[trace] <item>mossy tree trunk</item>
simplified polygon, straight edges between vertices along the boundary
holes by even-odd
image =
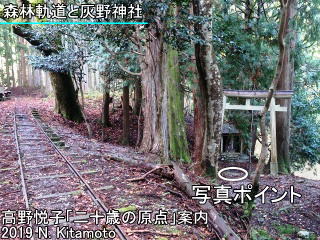
[[[174,48],[169,44],[165,44],[164,63],[163,78],[164,76],[165,91],[167,99],[166,104],[167,104],[166,108],[168,109],[168,125],[169,147],[169,152],[171,159],[188,163],[191,162],[190,154],[189,154],[187,138],[186,133],[186,128],[184,114],[184,95],[182,85],[182,81],[180,73],[179,64],[179,57],[178,50]],[[169,14],[174,16],[177,12],[177,9],[172,3],[169,10]],[[173,21],[167,24],[177,24]]]
[[[185,129],[183,105],[183,94],[181,86],[181,80],[179,71],[178,56],[178,51],[174,49],[170,46],[164,43],[163,34],[166,23],[157,20],[156,24],[150,27],[149,32],[148,46],[146,48],[145,55],[141,60],[142,75],[141,76],[144,107],[143,111],[144,115],[144,125],[143,136],[140,149],[146,152],[153,152],[163,156],[165,162],[169,161],[169,158],[186,162],[190,162],[190,160]]]
[[[184,114],[184,107],[183,90],[181,85],[181,81],[179,69],[178,58],[178,51],[174,49],[170,46],[167,46],[166,50],[165,75],[166,88],[168,100],[167,101],[168,114],[169,142],[169,152],[172,159],[187,162],[191,161],[189,153],[187,139],[186,134],[186,130]]]

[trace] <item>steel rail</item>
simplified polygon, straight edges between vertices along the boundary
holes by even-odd
[[[79,172],[73,165],[58,148],[53,142],[44,130],[42,126],[39,121],[35,118],[34,118],[37,124],[37,125],[40,129],[45,135],[48,140],[53,147],[60,156],[68,165],[72,171],[81,181],[86,187],[91,196],[91,197],[95,203],[99,205],[103,210],[106,214],[109,210],[105,205],[96,195],[94,191],[91,187],[85,180],[81,175]],[[120,226],[116,225],[113,225],[114,229],[118,236],[121,240],[128,240],[128,238]]]
[[[30,210],[30,206],[28,198],[26,185],[25,181],[25,177],[23,169],[23,164],[22,164],[20,148],[19,144],[17,128],[16,115],[16,107],[15,105],[14,114],[14,124],[15,142],[17,150],[18,160],[18,161],[20,172],[21,182],[22,190],[26,208],[26,210]],[[32,223],[29,223],[30,226],[33,230],[33,226]],[[33,240],[34,240],[33,233],[30,239]]]

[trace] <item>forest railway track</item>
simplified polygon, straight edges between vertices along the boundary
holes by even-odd
[[[18,162],[20,172],[21,184],[23,196],[26,208],[26,210],[30,211],[30,206],[28,197],[27,192],[25,177],[22,160],[20,150],[18,137],[17,122],[16,118],[17,116],[15,112],[14,113],[14,132],[16,147],[17,148]],[[34,240],[34,238],[35,237],[31,236],[31,240]],[[30,224],[30,227],[32,227],[32,224]]]
[[[25,204],[22,198],[23,198],[22,193],[20,189],[20,177],[19,166],[17,162],[17,157],[15,153],[16,145],[14,135],[14,114],[7,114],[4,119],[1,123],[0,128],[0,141],[2,144],[0,148],[1,161],[0,162],[0,193],[1,191],[0,200],[1,206],[0,211],[10,209],[14,209],[25,208]]]
[[[43,98],[36,102],[31,102],[27,99],[15,104],[19,112],[24,114],[28,121],[18,121],[18,125],[23,126],[18,133],[23,137],[23,142],[32,141],[43,141],[45,137],[39,129],[35,127],[36,123],[31,114],[35,106],[39,110],[40,116],[39,121],[49,136],[57,134],[67,147],[58,147],[61,152],[76,166],[78,171],[83,171],[89,169],[99,169],[100,173],[83,176],[93,189],[99,198],[114,212],[120,212],[120,219],[124,215],[122,211],[132,211],[136,222],[126,222],[122,219],[120,224],[130,239],[156,239],[162,236],[169,236],[171,240],[186,239],[208,239],[216,235],[211,227],[202,222],[190,225],[186,224],[179,225],[174,217],[181,212],[190,211],[202,211],[197,203],[191,199],[191,196],[183,194],[184,190],[180,190],[170,173],[169,182],[167,178],[152,174],[143,181],[135,182],[128,181],[142,176],[155,166],[158,159],[155,155],[142,154],[132,149],[112,144],[107,144],[95,139],[89,139],[73,129],[74,125],[69,126],[68,122],[63,121],[49,109],[43,106]],[[41,151],[34,152],[28,151],[31,147],[38,148],[35,143],[22,146],[24,161],[30,167],[26,170],[28,174],[30,168],[40,173],[32,176],[39,176],[44,168],[49,167],[50,172],[45,173],[50,175],[54,169],[54,165],[61,165],[61,159],[52,161],[55,156],[55,152]],[[40,201],[42,209],[50,209],[58,205],[43,203],[56,192],[71,192],[77,188],[67,189],[54,187],[57,190],[35,195],[43,197],[44,201],[36,199],[36,203]],[[34,192],[33,185],[42,182],[50,187],[50,182],[62,179],[68,182],[67,178],[53,178],[49,180],[38,180],[31,182],[27,182],[28,193],[30,198]],[[159,213],[160,208],[166,210],[170,224],[162,225],[160,230],[156,218],[152,215]],[[90,195],[86,192],[70,198],[76,201],[77,205],[92,202]],[[151,223],[139,224],[140,213],[146,211],[151,212]],[[11,104],[7,111],[11,116],[15,105]],[[13,153],[15,163],[17,158],[15,148],[9,148]],[[182,193],[177,195],[170,193],[169,188]],[[153,193],[158,197],[150,198],[147,193]],[[110,225],[98,225],[113,230]],[[91,213],[95,208],[86,208]],[[83,225],[87,229],[94,229],[87,225]],[[34,132],[27,132],[30,127]],[[73,162],[81,160],[78,165]],[[41,209],[38,204],[35,209]],[[13,131],[10,136],[13,140]],[[65,164],[63,169],[68,169]],[[6,150],[6,145],[2,144]],[[37,158],[35,162],[33,157]]]
[[[110,210],[107,207],[96,194],[95,191],[83,177],[84,174],[95,174],[97,170],[80,171],[75,167],[74,163],[78,163],[82,161],[70,161],[67,157],[52,140],[46,131],[40,120],[35,117],[31,121],[31,116],[28,114],[18,114],[16,109],[14,115],[14,127],[15,139],[18,156],[18,162],[20,171],[22,190],[27,211],[28,210],[37,205],[37,201],[51,199],[55,199],[86,192],[90,197],[94,206],[106,213]],[[70,187],[67,191],[52,193],[45,190],[45,193],[35,195],[29,190],[40,190],[36,183],[40,180],[51,181],[50,187],[55,187],[57,189],[61,189],[61,183],[66,177],[71,178],[76,182],[81,184],[75,184],[76,189]],[[113,228],[119,239],[124,240],[129,239],[119,225],[113,225]],[[35,171],[39,173],[45,169],[46,173],[38,176],[34,176]],[[50,171],[53,169],[57,170],[54,172]],[[26,153],[31,151],[31,154]],[[42,144],[38,147],[40,142]]]

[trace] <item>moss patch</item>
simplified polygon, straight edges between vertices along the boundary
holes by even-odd
[[[270,235],[269,235],[267,231],[263,229],[252,229],[251,234],[251,240],[276,240]]]
[[[131,205],[129,206],[117,209],[120,213],[129,212],[129,211],[133,211],[137,210],[137,207],[135,205]]]
[[[283,224],[285,225],[279,225],[274,227],[277,229],[277,230],[279,234],[289,235],[296,234],[300,229],[297,227],[293,225],[287,224]]]

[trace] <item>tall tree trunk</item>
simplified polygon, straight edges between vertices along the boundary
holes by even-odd
[[[19,87],[20,86],[25,86],[26,82],[26,65],[25,52],[21,47],[20,53],[19,64],[19,68],[20,76],[18,80]],[[19,43],[22,45],[24,45],[24,41],[23,38],[19,37]]]
[[[290,173],[290,158],[289,154],[290,134],[291,108],[291,99],[278,99],[276,103],[287,107],[287,112],[277,112],[276,118],[277,146],[277,152],[278,164],[279,172],[284,173]],[[283,71],[279,80],[277,88],[279,90],[293,90],[294,74],[294,57],[290,54],[294,51],[296,40],[296,35],[293,24],[289,24],[286,34],[288,36],[285,53],[283,67]],[[297,2],[298,1],[294,0],[290,2],[290,12],[289,21],[293,20],[296,14]]]
[[[196,31],[206,43],[204,45],[196,44],[195,47],[195,52],[197,67],[199,74],[198,90],[199,92],[196,102],[196,121],[195,126],[199,133],[196,137],[195,148],[199,147],[200,148],[195,155],[196,166],[195,170],[199,173],[203,173],[204,170],[215,178],[218,167],[218,160],[220,153],[221,130],[222,116],[222,93],[223,95],[221,76],[216,62],[214,53],[211,42],[212,40],[211,21],[195,26]],[[204,1],[194,0],[193,2],[195,15],[205,16],[212,20],[212,9],[213,1],[209,0]],[[203,116],[199,116],[201,112]]]
[[[165,126],[167,119],[167,112],[163,109],[162,105],[164,92],[164,88],[161,75],[163,56],[162,58],[163,50],[163,31],[162,33],[163,23],[157,18],[157,23],[149,28],[147,35],[148,39],[144,58],[140,57],[140,63],[142,71],[141,79],[142,83],[142,87],[144,106],[143,112],[144,116],[144,123],[143,136],[140,147],[140,150],[144,152],[153,152],[162,155],[167,159],[169,155],[167,138],[168,139],[167,127]]]
[[[139,79],[135,81],[134,96],[134,101],[133,112],[135,115],[139,115],[141,106],[142,98],[142,91],[141,80]]]
[[[258,125],[256,123],[252,123],[253,125],[252,124],[251,140],[251,154],[250,152],[251,157],[253,157],[255,152],[257,137],[257,129]],[[251,132],[251,129],[250,130]]]
[[[111,126],[110,122],[109,113],[109,105],[111,101],[110,100],[110,80],[108,76],[104,76],[105,80],[103,88],[103,101],[102,118],[102,123],[104,127]]]
[[[148,37],[148,45],[145,52],[145,57],[140,59],[142,72],[141,78],[142,80],[142,88],[144,100],[144,123],[143,138],[140,147],[142,151],[153,152],[161,155],[167,163],[171,158],[188,162],[190,159],[188,152],[184,120],[182,90],[180,86],[181,82],[178,65],[178,52],[164,43],[163,34],[166,24],[157,18],[156,24],[149,28]],[[171,4],[170,11],[171,15],[173,6]]]
[[[14,65],[12,62],[11,69],[12,75],[11,73],[12,77],[12,87],[16,87],[16,83],[14,71]]]
[[[11,86],[10,75],[10,59],[13,57],[10,54],[10,47],[9,42],[10,42],[8,37],[9,35],[9,29],[6,28],[8,27],[3,27],[4,44],[5,60],[5,69],[6,75],[5,82],[5,86],[9,87]]]
[[[15,73],[14,70],[15,70],[14,65],[15,65],[14,62],[14,57],[12,56],[16,56],[16,50],[15,52],[16,44],[17,44],[16,37],[12,34],[12,30],[10,27],[10,40],[11,44],[10,48],[11,62],[11,75],[12,83],[12,87],[15,87],[16,85]]]
[[[194,145],[193,158],[195,162],[195,170],[198,174],[202,174],[203,172],[202,164],[202,160],[205,156],[204,157],[205,132],[207,119],[205,114],[206,112],[206,98],[204,94],[206,92],[203,90],[199,91],[202,86],[198,78],[196,82],[197,86],[194,92],[195,92],[194,99],[194,137],[195,135]]]
[[[84,120],[82,114],[81,107],[73,83],[71,76],[69,74],[65,73],[49,72],[49,73],[53,88],[55,97],[55,111],[60,114],[67,119],[77,122],[81,122]]]
[[[245,0],[245,14],[244,12],[245,17],[244,15],[246,22],[246,30],[249,30],[250,29],[250,25],[251,11],[251,4],[250,0]]]
[[[48,94],[52,91],[52,87],[49,77],[49,73],[45,71],[44,70],[45,85],[46,94]]]
[[[27,67],[27,82],[28,82],[27,86],[34,87],[33,80],[33,71],[32,66],[28,64]]]
[[[129,144],[129,136],[130,126],[130,122],[129,117],[130,119],[129,106],[129,86],[127,85],[123,87],[122,105],[123,115],[123,119],[122,130],[123,128],[122,137],[122,144],[127,145]]]

